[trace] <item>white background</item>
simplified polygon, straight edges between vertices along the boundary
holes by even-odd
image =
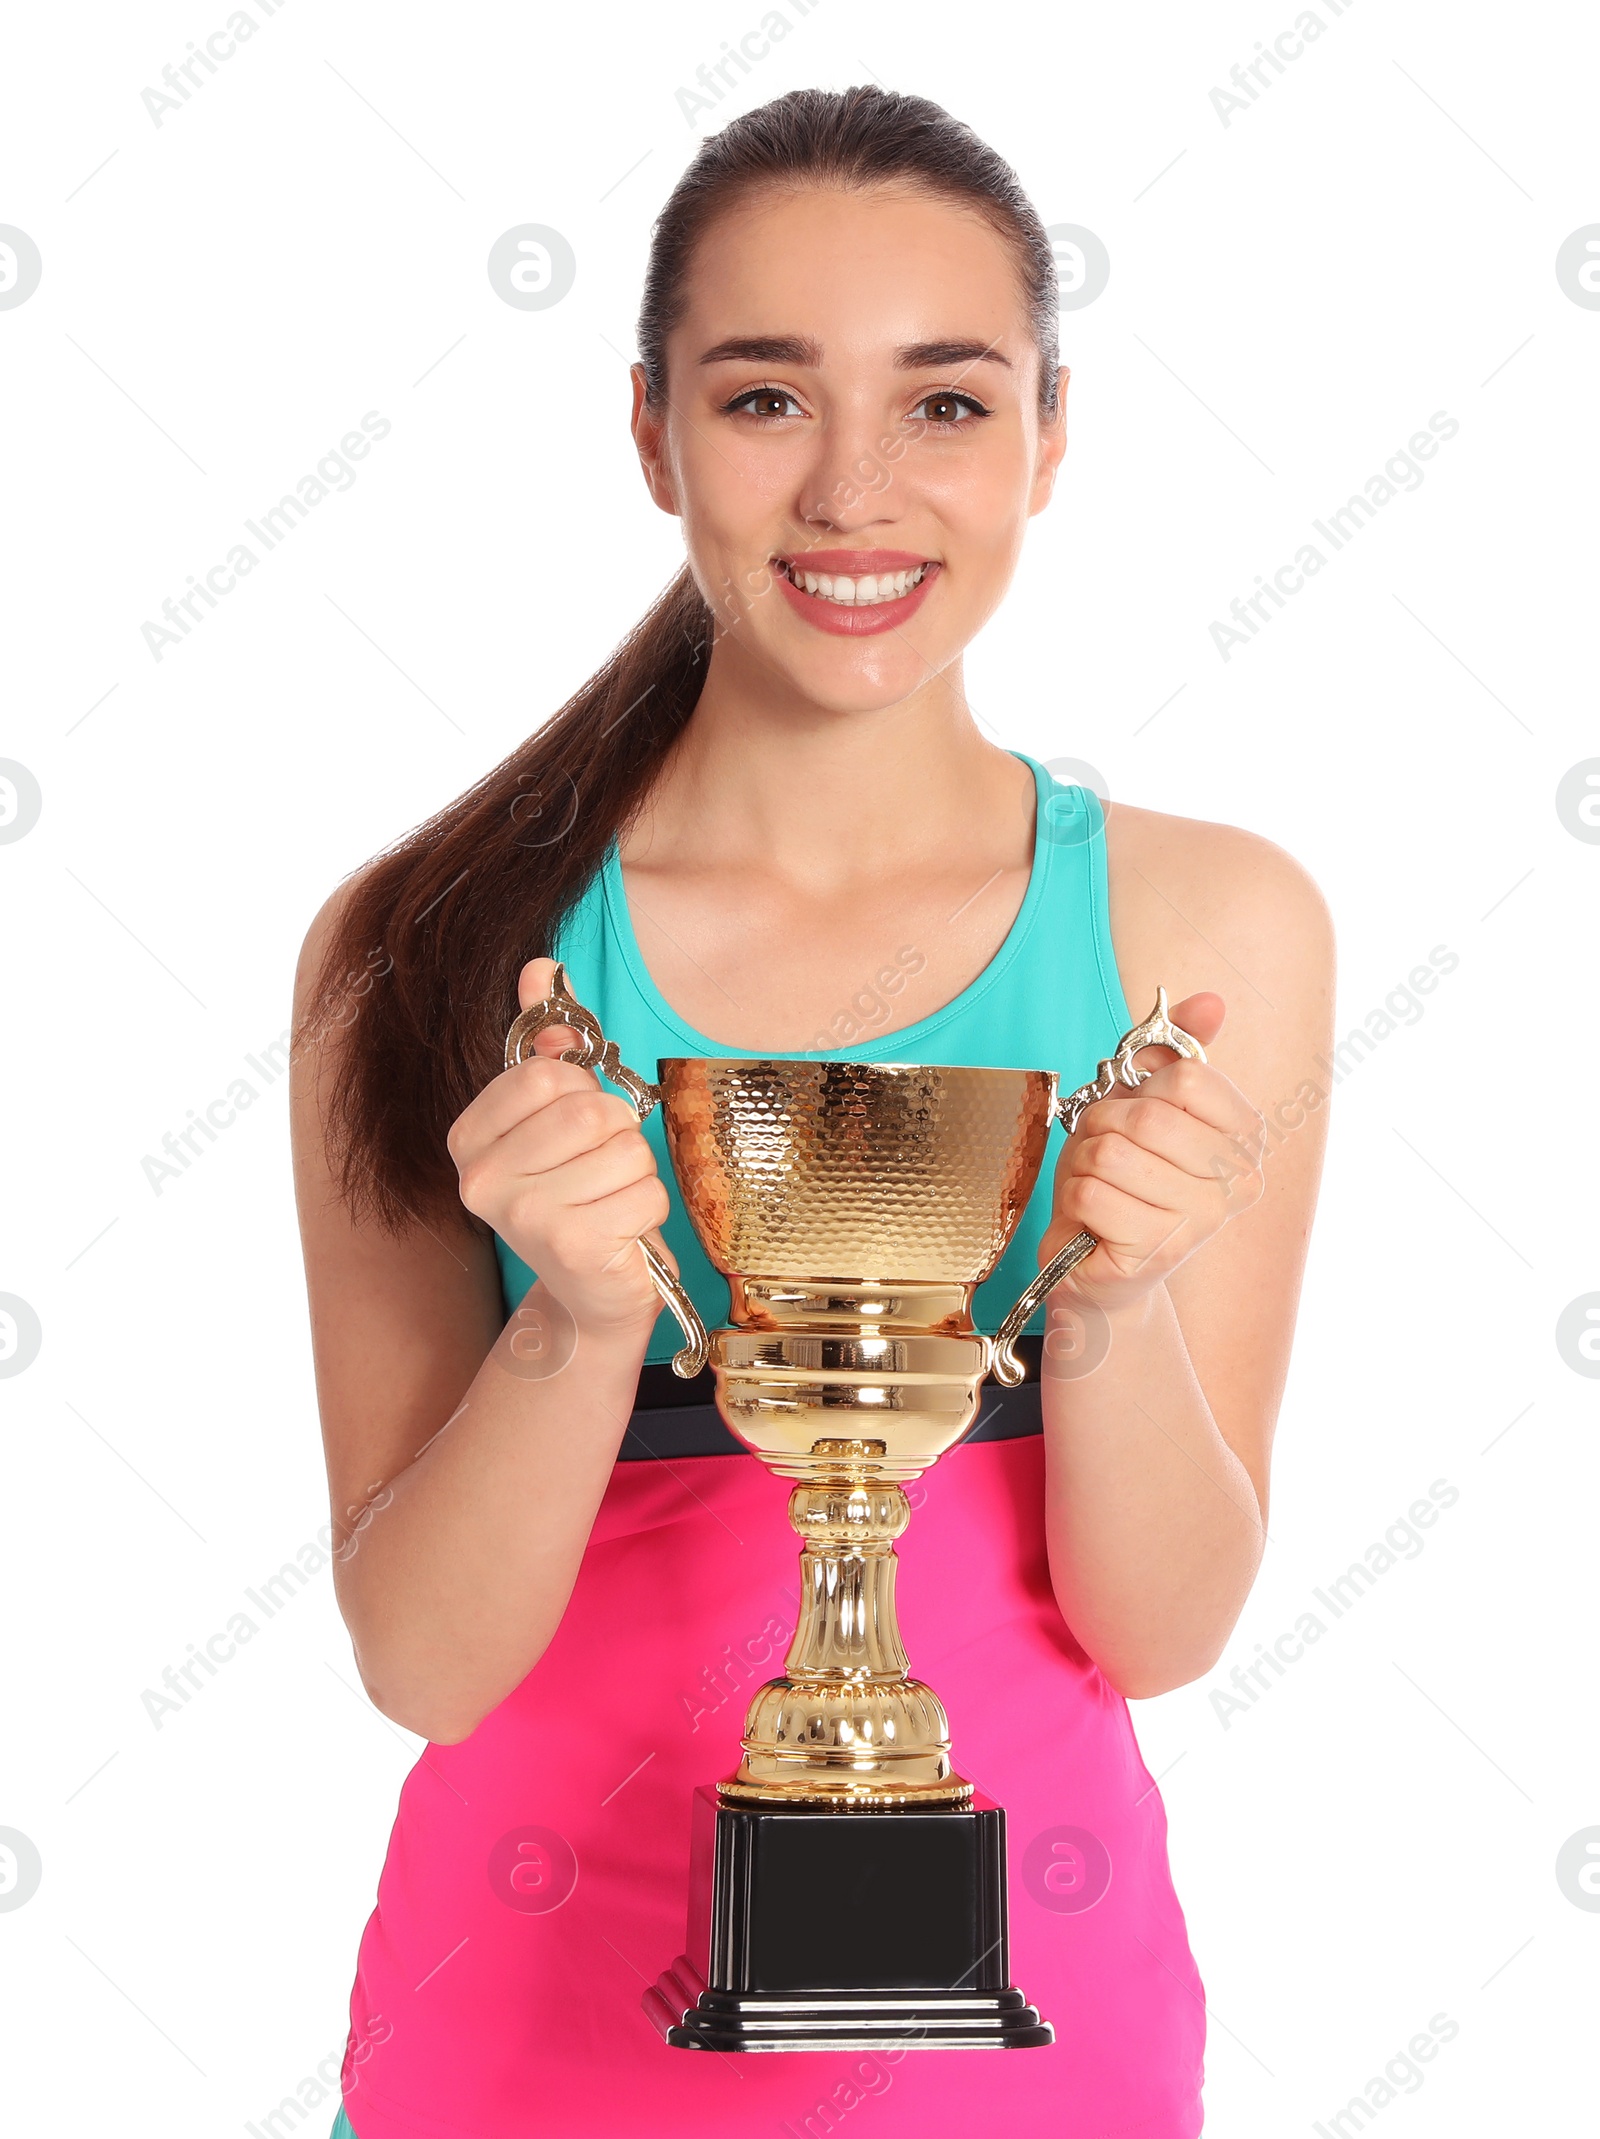
[[[1561,775],[1598,754],[1592,603],[1599,316],[1557,285],[1557,247],[1600,215],[1592,104],[1600,42],[1591,10],[1356,1],[1225,127],[1209,93],[1295,21],[1294,3],[1080,8],[819,3],[711,115],[689,122],[674,92],[762,20],[764,0],[572,10],[287,4],[157,127],[140,94],[228,16],[219,1],[15,14],[6,33],[0,215],[41,249],[39,290],[2,311],[6,723],[0,747],[41,785],[38,826],[0,850],[6,953],[6,1224],[0,1284],[40,1318],[39,1357],[0,1386],[5,1498],[5,1725],[0,1817],[40,1851],[39,1891],[0,1918],[12,2128],[203,2139],[246,2129],[340,2048],[355,1951],[414,1744],[361,1696],[325,1571],[157,1730],[140,1697],[326,1521],[283,1097],[245,1065],[288,1026],[292,963],[308,918],[339,877],[493,765],[584,677],[674,569],[676,526],[647,505],[625,430],[632,325],[649,222],[705,128],[788,87],[875,79],[943,101],[1013,160],[1047,222],[1087,225],[1109,249],[1110,286],[1063,320],[1072,448],[1011,599],[969,662],[974,704],[1004,742],[1097,765],[1117,799],[1256,828],[1307,863],[1340,929],[1340,1032],[1358,1025],[1439,944],[1460,964],[1343,1084],[1276,1464],[1269,1556],[1227,1656],[1211,1679],[1135,1709],[1210,2003],[1209,2133],[1277,2139],[1334,2115],[1437,2013],[1460,2031],[1373,2123],[1395,2137],[1579,2129],[1600,1920],[1557,1885],[1557,1850],[1600,1818],[1593,1718],[1595,1386],[1558,1352],[1557,1316],[1600,1282],[1592,1224],[1595,846],[1557,815]],[[393,424],[357,473],[158,663],[140,632],[371,409]],[[1223,661],[1209,630],[1441,409],[1460,432],[1250,643]],[[1440,1478],[1460,1499],[1321,1641],[1225,1728],[1210,1697]],[[524,221],[564,232],[579,263],[571,295],[540,313],[502,303],[484,271],[492,241]],[[157,1195],[142,1161],[244,1074],[261,1097]]]

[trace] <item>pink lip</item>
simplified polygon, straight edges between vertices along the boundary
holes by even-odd
[[[804,570],[831,575],[842,572],[852,577],[913,569],[930,561],[924,555],[885,549],[864,550],[842,549],[808,549],[803,552],[786,556],[786,561]]]
[[[895,551],[816,550],[792,560],[804,570],[831,575],[846,572],[852,577],[911,569],[926,564],[925,574],[917,586],[896,600],[859,607],[833,603],[798,589],[783,571],[773,575],[793,610],[815,628],[841,636],[874,635],[903,626],[921,605],[941,570],[939,563],[914,554]]]

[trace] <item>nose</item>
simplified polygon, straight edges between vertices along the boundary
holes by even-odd
[[[843,407],[832,411],[816,426],[816,454],[804,475],[795,502],[796,514],[811,540],[819,541],[831,534],[851,534],[898,519],[903,508],[903,481],[896,472],[904,441],[885,435],[881,417]]]

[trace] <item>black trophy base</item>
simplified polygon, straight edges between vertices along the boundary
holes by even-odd
[[[965,1806],[863,1808],[729,1803],[707,1786],[695,1793],[688,1950],[643,1996],[643,2008],[672,2047],[718,2051],[849,2051],[885,2048],[1026,2048],[1052,2044],[1055,2031],[1008,1981],[1004,1812],[982,1797]]]
[[[926,1992],[898,1997],[857,1992],[813,1993],[805,1997],[772,1993],[741,1994],[708,1989],[687,1958],[682,1956],[644,1996],[643,2005],[671,2047],[728,2052],[785,2051],[861,2051],[885,2048],[1024,2048],[1052,2044],[1055,2032],[1015,1988],[986,1993]]]

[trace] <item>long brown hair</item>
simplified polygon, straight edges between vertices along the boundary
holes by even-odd
[[[325,1136],[345,1204],[395,1232],[431,1212],[463,1212],[445,1138],[452,1122],[503,1065],[503,1034],[517,1010],[516,976],[528,958],[551,954],[559,927],[647,796],[698,701],[716,628],[711,608],[686,565],[610,658],[555,715],[472,787],[363,868],[340,903],[292,1047],[314,1046],[335,1024],[347,1032],[323,1096]],[[869,86],[839,92],[795,91],[735,120],[704,142],[655,222],[637,334],[648,399],[658,407],[666,397],[666,339],[682,316],[694,250],[713,219],[758,187],[908,185],[969,207],[988,219],[1016,256],[1040,357],[1040,412],[1055,412],[1059,286],[1050,240],[1012,169],[968,128],[929,100]]]

